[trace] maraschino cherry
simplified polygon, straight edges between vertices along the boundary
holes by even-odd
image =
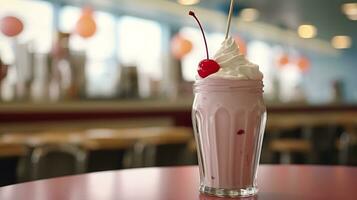
[[[209,58],[208,47],[204,31],[200,22],[193,11],[190,11],[189,14],[190,15],[193,17],[194,17],[198,24],[202,33],[205,45],[206,51],[207,59],[202,60],[199,64],[198,73],[200,77],[204,78],[212,74],[217,72],[220,68],[219,64],[214,60],[210,59]]]

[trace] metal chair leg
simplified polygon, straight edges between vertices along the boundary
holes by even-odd
[[[283,164],[290,164],[292,160],[291,155],[291,153],[289,152],[282,152],[280,156],[280,163]]]
[[[133,167],[139,167],[144,165],[144,156],[145,144],[139,142],[134,145],[133,154]]]
[[[144,164],[146,167],[150,167],[155,165],[156,157],[156,153],[157,147],[155,146],[148,146],[145,150]]]
[[[340,136],[339,147],[340,147],[339,152],[339,164],[345,165],[348,164],[349,147],[350,139],[350,135],[346,132],[345,132]]]

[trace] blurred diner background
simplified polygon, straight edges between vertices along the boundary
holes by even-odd
[[[227,0],[0,0],[0,186],[45,178],[90,172],[140,167],[190,165],[198,164],[191,122],[191,109],[193,98],[192,86],[194,82],[198,63],[205,55],[201,34],[195,23],[188,15],[188,10],[194,10],[202,21],[207,35],[211,56],[215,53],[223,40],[229,4]],[[268,111],[268,120],[264,139],[261,163],[282,164],[357,165],[357,2],[352,0],[236,0],[231,33],[242,51],[252,62],[257,63],[264,74],[264,96]]]

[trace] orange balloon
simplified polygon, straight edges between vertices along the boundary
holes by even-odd
[[[246,43],[241,37],[237,36],[235,36],[234,39],[239,48],[241,54],[242,53],[244,55],[246,55],[247,51],[247,47]]]
[[[307,72],[309,70],[310,66],[310,62],[308,58],[302,57],[300,59],[299,57],[297,64],[299,68],[302,72]]]
[[[279,67],[283,67],[289,63],[290,62],[289,57],[287,54],[282,55],[278,60],[278,63]]]
[[[171,51],[174,57],[178,59],[181,59],[191,51],[193,47],[192,42],[179,35],[175,35],[177,36],[174,36],[171,42]]]
[[[2,18],[0,22],[0,26],[1,32],[5,35],[9,37],[13,37],[18,35],[19,34],[23,31],[24,26],[21,20],[13,16],[7,16],[3,18]]]
[[[92,12],[93,11],[88,8],[84,8],[83,11],[82,15],[77,22],[76,27],[76,33],[80,35],[81,37],[86,38],[92,37],[95,33],[97,29],[96,23],[93,17]]]
[[[88,15],[92,16],[93,12],[93,11],[92,7],[88,6],[86,6],[82,8],[82,15]]]

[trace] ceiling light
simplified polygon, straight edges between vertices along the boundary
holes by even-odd
[[[177,0],[179,4],[186,5],[192,5],[196,4],[200,2],[200,0]]]
[[[345,13],[343,14],[350,15],[357,15],[357,3],[346,3],[342,5],[342,11]]]
[[[357,15],[347,15],[347,18],[351,20],[357,20]]]
[[[249,22],[257,20],[259,16],[259,11],[257,9],[251,8],[244,8],[246,9],[242,9],[240,13],[240,17],[241,17],[243,21],[245,21]]]
[[[311,25],[304,24],[306,25],[300,25],[298,29],[298,33],[301,38],[314,38],[317,34],[317,30],[315,26]]]
[[[352,40],[351,37],[347,36],[339,35],[341,36],[334,36],[331,41],[332,46],[337,49],[343,49],[350,48],[352,44]]]
[[[357,20],[357,3],[346,3],[342,5],[342,10],[345,15],[351,20]]]

